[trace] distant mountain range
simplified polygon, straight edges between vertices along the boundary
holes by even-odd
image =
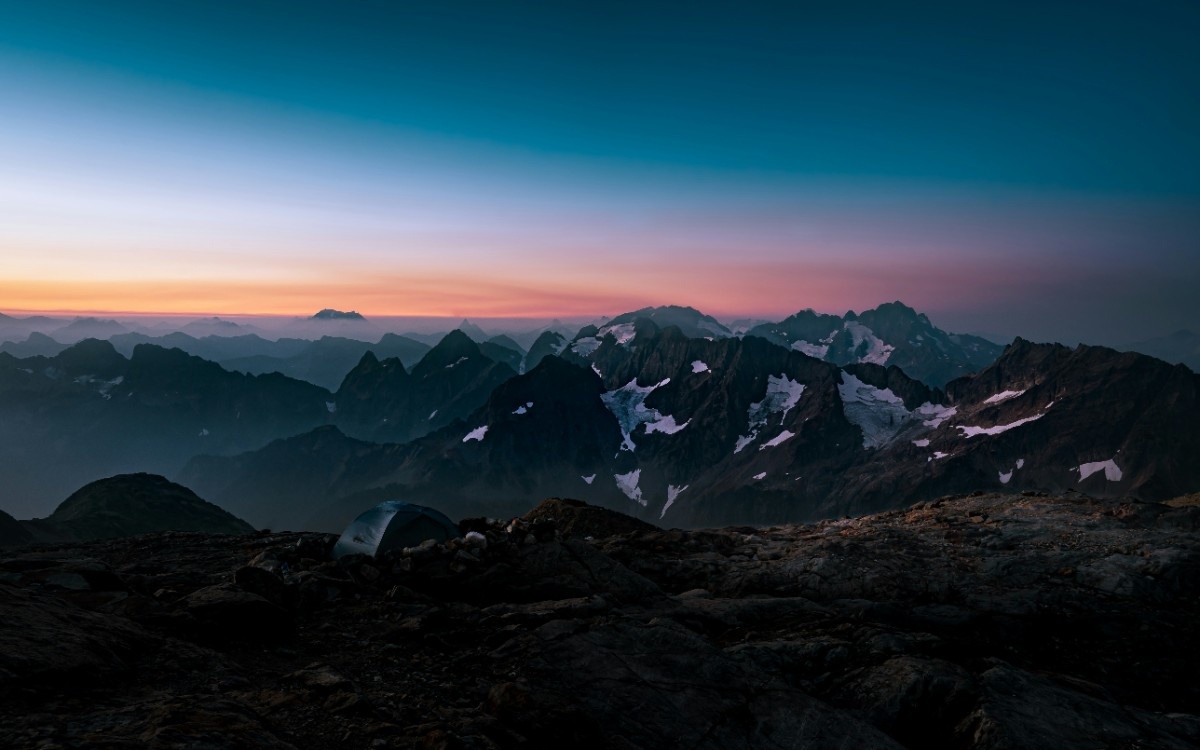
[[[1098,347],[1070,348],[1017,341],[983,372],[953,381],[944,392],[909,378],[898,368],[860,362],[840,367],[756,338],[688,339],[673,327],[661,332],[646,318],[624,344],[607,335],[585,366],[554,356],[496,388],[484,405],[467,417],[408,444],[371,445],[329,429],[277,442],[251,455],[194,460],[179,479],[257,525],[279,524],[281,517],[262,514],[265,502],[292,514],[308,508],[312,527],[334,528],[372,500],[393,496],[431,503],[452,513],[505,516],[546,495],[569,495],[673,526],[774,523],[875,511],[951,493],[978,490],[1078,490],[1099,495],[1138,495],[1154,500],[1200,487],[1200,378],[1185,368]],[[293,466],[305,466],[303,483],[288,482]],[[271,490],[287,486],[287,503]]]
[[[135,472],[166,474],[256,526],[333,529],[370,502],[392,496],[427,502],[453,514],[513,515],[546,496],[572,496],[670,525],[783,522],[892,508],[940,494],[985,490],[1069,490],[1157,498],[1200,489],[1197,376],[1186,368],[1099,347],[1038,345],[1019,339],[1005,349],[978,337],[947,333],[899,302],[839,317],[804,311],[776,323],[743,322],[741,332],[689,307],[643,308],[565,336],[550,326],[525,342],[470,326],[428,344],[389,333],[373,344],[343,337],[269,340],[246,332],[234,336],[124,333],[67,347],[37,333],[0,354],[0,507],[18,516],[44,515],[56,500],[96,477]],[[18,345],[34,353],[16,357]]]

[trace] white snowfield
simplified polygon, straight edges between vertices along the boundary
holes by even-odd
[[[636,469],[626,474],[614,475],[614,478],[619,489],[628,497],[643,506],[647,506],[647,502],[643,497],[641,489],[638,485],[640,477],[640,469]]]
[[[570,347],[573,352],[583,357],[591,356],[599,346],[601,342],[599,338],[590,337],[581,338],[573,342]]]
[[[955,427],[962,432],[963,437],[970,438],[981,435],[993,436],[1035,421],[1045,416],[1046,412],[1044,411],[1031,416],[1006,424],[989,427],[958,425]],[[1048,409],[1054,404],[1052,403],[1046,407]]]
[[[788,430],[783,430],[778,436],[760,446],[759,451],[764,450],[768,448],[775,447],[781,444],[792,437],[794,437],[794,433]]]
[[[786,418],[788,412],[797,405],[806,386],[782,374],[778,376],[768,376],[767,390],[762,401],[752,403],[748,409],[748,434],[737,438],[734,453],[738,453],[757,438],[759,433],[772,414],[781,414],[781,421]]]
[[[599,330],[597,336],[598,342],[604,338],[607,334],[612,334],[616,340],[616,344],[626,345],[634,339],[636,335],[635,327],[633,323],[625,323],[603,327]]]
[[[864,325],[855,321],[849,321],[844,324],[844,329],[851,334],[853,349],[857,350],[863,342],[867,343],[867,352],[858,359],[859,363],[885,364],[894,350],[894,346],[887,344],[877,337],[871,329]]]
[[[690,424],[690,419],[681,424],[677,424],[673,416],[668,415],[656,420],[645,423],[645,431],[647,435],[659,432],[670,435],[678,432],[686,427]],[[657,413],[657,410],[649,410],[653,413]]]
[[[930,428],[935,429],[944,422],[957,414],[957,407],[951,406],[944,406],[927,402],[916,408],[914,413],[921,418],[929,417],[923,421],[923,425]]]
[[[1014,468],[1009,470],[1008,472],[998,472],[999,476],[999,481],[1003,484],[1008,484],[1011,480],[1016,470],[1023,468],[1025,462],[1024,459],[1017,459]]]
[[[664,517],[666,512],[670,508],[681,492],[687,489],[689,485],[677,486],[668,484],[667,499],[660,513],[660,520]]]
[[[1106,481],[1121,481],[1123,473],[1116,463],[1114,458],[1104,461],[1081,464],[1078,468],[1080,475],[1079,481],[1083,481],[1092,475],[1103,471]]]
[[[462,441],[464,443],[471,441],[482,441],[488,430],[488,426],[484,425],[473,430],[464,437]]]
[[[696,360],[691,363],[692,373],[694,374],[701,373],[709,371],[709,367],[706,363],[701,360]]]
[[[1023,389],[1018,391],[1006,390],[993,395],[984,401],[985,404],[994,404],[1017,397],[1027,392]]]
[[[863,448],[877,448],[887,444],[915,421],[920,420],[925,427],[936,428],[958,412],[956,408],[925,402],[911,412],[905,407],[902,399],[889,389],[882,389],[867,384],[854,375],[843,371],[838,389],[843,403],[843,411],[848,420],[863,430]],[[927,447],[929,439],[913,440],[918,447]]]
[[[639,386],[635,378],[624,386],[602,394],[600,398],[617,420],[623,436],[622,450],[636,451],[636,445],[632,439],[632,434],[640,424],[646,424],[645,434],[657,433],[674,434],[686,427],[691,420],[678,424],[672,415],[663,415],[656,410],[647,408],[644,403],[649,394],[658,388],[667,385],[670,381],[669,377],[652,386]]]

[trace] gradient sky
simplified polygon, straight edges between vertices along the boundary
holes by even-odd
[[[719,316],[781,317],[806,307],[838,313],[901,298],[949,329],[1114,344],[1200,324],[1200,2],[1042,2],[842,3],[579,3],[213,2],[0,2],[0,310],[307,314],[327,306],[369,315],[536,316],[613,314],[649,304],[689,304]]]

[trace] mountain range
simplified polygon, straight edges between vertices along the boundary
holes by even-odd
[[[452,513],[502,516],[547,494],[568,495],[670,525],[764,524],[866,513],[948,494],[975,491],[1081,491],[1096,495],[1166,498],[1200,487],[1199,377],[1183,367],[1099,347],[1070,348],[1016,340],[994,364],[975,375],[954,380],[942,391],[910,378],[898,368],[860,362],[842,367],[755,338],[688,339],[674,327],[661,331],[646,318],[624,344],[606,336],[586,366],[549,356],[532,370],[502,384],[471,415],[407,444],[369,445],[329,428],[274,443],[259,451],[236,457],[194,459],[179,479],[257,525],[279,524],[284,519],[258,511],[298,464],[306,467],[302,486],[287,484],[290,506],[280,498],[273,507],[310,510],[313,528],[336,528],[372,499],[395,496],[438,505]]]
[[[1005,348],[976,337],[945,333],[908,306],[894,302],[856,315],[832,316],[803,311],[777,323],[746,325],[741,335],[691,307],[644,308],[582,329],[570,339],[548,327],[524,349],[515,337],[454,330],[432,345],[388,333],[372,344],[339,337],[269,341],[251,333],[227,337],[126,333],[24,358],[0,351],[0,468],[8,479],[0,503],[16,515],[45,513],[50,502],[98,476],[145,471],[172,477],[256,526],[333,529],[377,498],[399,497],[437,505],[452,514],[514,515],[545,496],[572,496],[670,526],[784,522],[875,511],[954,492],[1055,490],[1159,498],[1200,488],[1196,375],[1184,367],[1099,347],[1065,347],[1017,340]],[[237,372],[272,366],[293,375]]]

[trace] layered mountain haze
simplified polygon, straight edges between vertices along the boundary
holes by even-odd
[[[272,476],[282,482],[288,466],[306,464],[307,487],[292,500],[324,528],[333,528],[369,497],[398,496],[464,513],[502,516],[551,493],[576,497],[650,520],[680,526],[777,523],[869,512],[972,489],[1080,491],[1105,496],[1136,494],[1155,500],[1200,487],[1200,475],[1190,457],[1200,450],[1196,374],[1146,357],[1095,347],[1070,348],[1016,341],[993,363],[975,375],[953,380],[943,392],[908,376],[901,368],[865,362],[838,366],[756,336],[688,338],[674,325],[662,330],[648,317],[584,329],[560,357],[547,353],[535,367],[491,390],[486,403],[407,445],[366,446],[343,438],[285,442],[235,460],[212,458],[191,465],[182,478],[248,517],[271,495]],[[403,368],[368,362],[361,369],[404,382]],[[352,466],[343,459],[350,446],[357,455]]]
[[[66,347],[34,333],[23,344],[54,353],[19,357],[0,351],[0,462],[8,477],[3,507],[18,516],[45,514],[57,499],[98,476],[139,471],[167,474],[259,527],[335,529],[365,503],[393,496],[440,506],[452,513],[503,516],[551,495],[576,497],[656,522],[684,526],[789,522],[883,510],[953,492],[1047,490],[1160,498],[1200,488],[1190,455],[1197,455],[1195,375],[1185,368],[1098,347],[1039,346],[1020,339],[1005,348],[972,336],[947,333],[899,302],[840,316],[803,311],[778,322],[729,327],[691,307],[642,307],[564,336],[552,326],[500,334],[473,324],[437,337],[433,346],[388,332],[372,343],[343,337],[265,339],[245,325],[204,318],[194,330],[221,328],[234,336],[127,332]],[[324,311],[318,322],[361,322],[362,315]]]

